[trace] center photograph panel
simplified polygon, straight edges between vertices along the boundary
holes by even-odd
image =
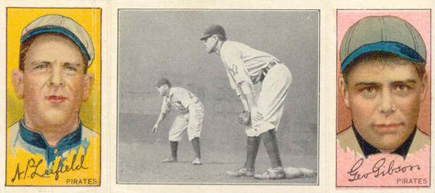
[[[119,9],[118,14],[118,91],[117,162],[117,184],[265,184],[318,185],[319,151],[319,25],[320,10],[219,10]]]

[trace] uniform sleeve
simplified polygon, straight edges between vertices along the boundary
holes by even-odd
[[[168,114],[170,111],[170,106],[171,106],[169,102],[169,98],[165,97],[164,96],[161,108],[161,112],[164,114]]]
[[[230,84],[231,88],[235,90],[237,95],[238,96],[242,94],[242,92],[240,88],[237,84],[231,73],[227,70],[226,71]]]
[[[240,84],[242,82],[246,81],[251,82],[251,80],[245,65],[241,58],[242,57],[241,53],[238,49],[231,47],[226,47],[225,49],[221,50],[221,57],[226,68],[228,73],[232,76],[236,85]]]

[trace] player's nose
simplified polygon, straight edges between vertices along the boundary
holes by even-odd
[[[63,86],[64,84],[64,79],[62,74],[62,70],[61,68],[57,66],[53,66],[53,70],[52,68],[51,73],[49,80],[49,85],[54,86]]]
[[[379,101],[378,108],[379,112],[388,115],[396,111],[397,108],[395,103],[394,100],[394,96],[391,92],[390,90],[386,89],[382,91],[381,94]]]

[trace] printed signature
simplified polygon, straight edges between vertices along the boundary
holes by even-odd
[[[74,155],[72,159],[71,164],[67,164],[62,162],[62,159],[59,159],[58,163],[53,165],[53,167],[42,171],[43,172],[38,172],[38,167],[43,163],[43,159],[37,160],[33,158],[29,159],[26,165],[22,168],[20,168],[20,164],[18,163],[14,177],[11,179],[13,183],[16,180],[23,180],[29,177],[32,179],[36,177],[42,177],[46,178],[54,174],[56,182],[59,178],[60,173],[66,173],[71,171],[75,171],[88,169],[88,167],[85,167],[84,162],[85,155],[81,155],[79,163],[77,160],[77,155]]]
[[[376,162],[373,166],[371,171],[366,173],[360,173],[359,169],[360,169],[364,162],[364,158],[360,158],[352,167],[351,170],[347,172],[352,178],[347,179],[351,182],[359,180],[366,178],[372,177],[376,178],[394,174],[398,173],[402,173],[411,172],[414,170],[419,170],[421,169],[419,165],[415,165],[395,166],[395,161],[393,160],[388,163],[390,164],[386,163],[386,158],[382,158]]]

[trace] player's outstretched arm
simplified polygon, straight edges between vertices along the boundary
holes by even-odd
[[[246,96],[244,94],[241,94],[240,93],[239,98],[241,101],[243,105],[244,109],[244,111],[250,112],[249,111],[249,106],[247,102]]]
[[[161,121],[165,118],[166,114],[162,112],[161,111],[157,120],[152,129],[153,134],[154,133],[156,132]]]
[[[257,107],[258,97],[254,90],[254,86],[253,86],[252,82],[250,82],[244,81],[239,84],[240,89],[241,89],[244,96],[239,98],[241,99],[243,104],[245,105],[245,102],[248,106],[248,110],[250,113],[250,117],[253,121],[254,120],[258,121],[262,119],[262,117],[258,112]],[[245,100],[247,101],[242,101]],[[245,109],[246,111],[246,106]]]
[[[254,91],[254,87],[252,83],[250,82],[244,81],[240,83],[239,82],[239,86],[243,96],[241,97],[240,98],[244,104],[246,103],[248,107],[248,109],[244,109],[252,112],[252,109],[257,107],[257,100],[258,98],[255,92]],[[246,101],[243,101],[244,100]]]

